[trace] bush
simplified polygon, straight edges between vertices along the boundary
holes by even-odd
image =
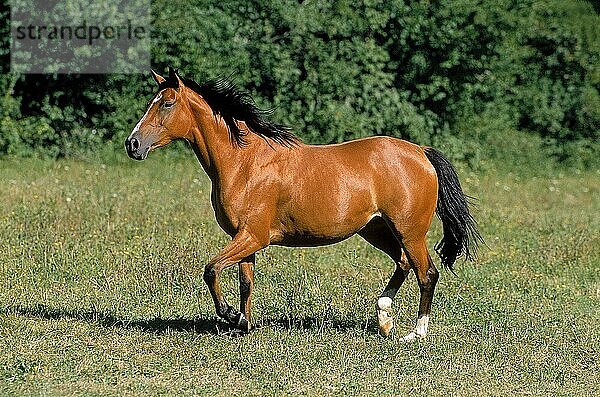
[[[546,151],[562,161],[573,161],[588,164],[600,132],[600,19],[590,2],[515,0],[360,1],[302,2],[287,0],[202,1],[158,0],[153,2],[154,25],[152,56],[156,69],[165,71],[167,64],[180,68],[183,75],[200,80],[233,74],[239,84],[249,91],[263,108],[274,107],[274,120],[291,125],[304,140],[315,143],[337,142],[369,135],[386,134],[440,147],[451,156],[475,164],[494,151],[484,147],[490,133],[519,130],[540,137]],[[0,155],[8,153],[27,155],[35,153],[53,157],[77,155],[91,146],[104,144],[122,151],[122,142],[143,111],[146,102],[156,88],[147,76],[9,76],[6,65],[0,81],[3,92]],[[7,31],[6,18],[0,28]]]

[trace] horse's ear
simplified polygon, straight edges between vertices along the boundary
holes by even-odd
[[[174,84],[175,88],[179,88],[183,86],[183,83],[177,72],[178,71],[170,66],[169,67],[169,73],[168,80]]]
[[[153,78],[156,82],[159,85],[166,81],[166,79],[160,75],[156,73],[153,69],[151,69],[151,73]]]

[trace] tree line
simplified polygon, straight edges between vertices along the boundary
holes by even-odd
[[[502,152],[503,139],[525,139],[540,143],[538,148],[558,160],[588,165],[595,161],[600,133],[600,19],[597,1],[518,0],[422,0],[418,1],[336,0],[332,1],[236,0],[210,1],[156,0],[152,2],[152,66],[163,72],[169,64],[178,68],[183,75],[200,81],[230,75],[265,108],[273,108],[272,120],[290,125],[301,138],[310,143],[332,143],[369,135],[386,134],[441,147],[453,157],[471,162]],[[121,150],[122,141],[136,123],[155,88],[148,75],[21,75],[10,71],[10,20],[7,2],[3,0],[0,90],[0,155],[77,156],[96,146]]]

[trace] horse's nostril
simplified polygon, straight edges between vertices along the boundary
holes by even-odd
[[[130,142],[131,147],[133,150],[137,150],[140,146],[140,142],[136,138],[132,138]]]

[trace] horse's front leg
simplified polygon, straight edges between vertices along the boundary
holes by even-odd
[[[250,328],[250,324],[245,314],[235,309],[226,302],[221,289],[219,280],[221,271],[229,267],[240,262],[245,258],[251,257],[257,251],[265,247],[265,245],[258,242],[251,233],[242,230],[231,240],[223,250],[206,265],[204,273],[204,280],[207,284],[214,302],[217,314],[229,323],[244,332],[248,332]]]

